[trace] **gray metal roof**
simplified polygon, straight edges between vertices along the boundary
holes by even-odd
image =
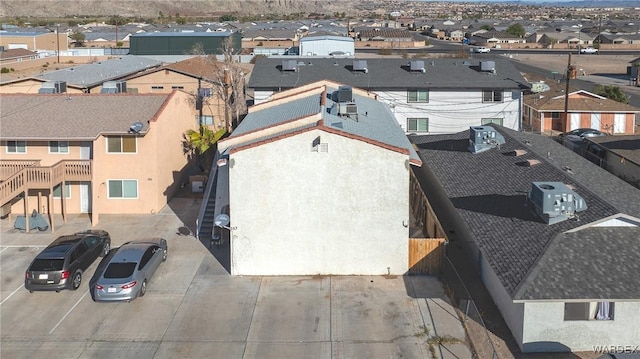
[[[298,118],[320,113],[324,121],[324,125],[338,131],[399,148],[407,149],[411,160],[419,163],[420,159],[413,147],[396,121],[388,106],[374,99],[354,94],[353,97],[358,109],[357,121],[353,119],[338,116],[331,110],[334,104],[330,96],[336,89],[330,87],[327,91],[326,105],[323,109],[321,105],[322,94],[311,94],[302,98],[257,111],[249,113],[238,126],[230,137],[238,137],[244,134],[266,128]],[[268,135],[252,142],[259,142],[280,136],[282,132],[277,134]],[[303,125],[298,128],[286,132],[293,132],[305,128],[309,128],[309,125]],[[243,146],[249,143],[243,143],[235,147]]]
[[[517,89],[528,88],[527,82],[509,60],[500,58],[491,58],[495,62],[496,74],[479,71],[480,59],[424,59],[426,73],[408,71],[409,59],[366,59],[368,72],[352,71],[353,59],[311,58],[292,58],[298,62],[297,71],[281,71],[282,58],[262,58],[257,61],[252,72],[248,87],[259,90],[264,89],[278,90],[292,88],[325,79],[368,90],[420,88],[439,89]]]
[[[36,77],[48,81],[65,81],[67,84],[82,88],[89,88],[97,86],[106,81],[114,80],[151,68],[162,65],[160,61],[140,56],[128,55],[120,58],[93,63],[45,73]]]
[[[427,192],[446,231],[453,230],[452,240],[472,240],[485,256],[501,282],[513,299],[558,299],[557,288],[579,286],[578,281],[590,280],[589,272],[596,277],[603,268],[578,264],[586,259],[579,257],[566,258],[566,271],[571,271],[575,263],[575,271],[558,278],[556,283],[539,283],[534,280],[536,263],[553,262],[556,255],[551,242],[567,231],[622,212],[640,219],[640,191],[545,136],[508,130],[499,126],[494,126],[505,136],[506,144],[492,150],[475,155],[467,151],[469,131],[454,134],[411,137],[419,149],[426,173],[435,178]],[[579,221],[569,220],[552,225],[544,224],[526,204],[526,197],[533,181],[557,181],[573,186],[576,193],[585,199],[588,209],[579,215]],[[594,286],[584,286],[584,291],[571,299],[612,298],[620,293],[609,293]],[[608,238],[617,241],[622,233],[611,229],[597,247],[589,248],[594,251],[608,250]],[[640,288],[636,286],[624,288],[629,298],[640,298]],[[615,265],[632,270],[636,264],[624,262],[622,255]],[[507,155],[518,148],[528,153],[519,157]],[[529,167],[522,163],[529,159],[539,160],[540,164]],[[562,245],[584,246],[581,241],[571,241]],[[635,238],[640,237],[640,230],[636,227]],[[578,251],[588,249],[573,248]]]
[[[144,125],[142,132],[149,130],[148,122],[156,115],[171,94],[53,94],[49,95],[35,94],[3,94],[2,106],[0,106],[0,139],[5,140],[90,140],[96,138],[103,133],[126,133],[133,123],[141,121]]]
[[[322,41],[328,40],[335,41],[350,42],[354,42],[354,39],[345,36],[323,35],[311,35],[304,37],[299,41],[301,42]]]

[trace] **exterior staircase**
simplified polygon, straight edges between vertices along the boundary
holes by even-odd
[[[207,240],[211,240],[212,236],[215,217],[215,198],[216,194],[215,190],[217,177],[215,177],[210,180],[214,183],[210,183],[214,190],[209,191],[207,198],[203,198],[204,215],[199,229],[199,238],[205,241]]]

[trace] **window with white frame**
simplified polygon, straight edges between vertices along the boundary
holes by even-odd
[[[429,122],[428,118],[407,118],[407,132],[428,132],[428,128]]]
[[[113,199],[133,199],[138,198],[138,180],[133,180],[120,179],[118,180],[108,180],[108,198]]]
[[[420,89],[418,90],[408,90],[407,93],[407,102],[411,103],[422,102],[429,102],[429,93],[427,89]]]
[[[7,141],[6,146],[6,152],[9,153],[26,153],[26,141]]]
[[[109,136],[106,138],[107,146],[107,153],[137,153],[137,148],[136,137],[130,136]]]
[[[53,188],[53,198],[61,198],[61,188],[62,188],[61,184],[59,184]],[[65,193],[65,198],[69,199],[70,197],[71,199],[71,186],[69,183],[65,183],[64,191]]]
[[[564,304],[564,320],[569,321],[603,320],[614,320],[614,302],[572,302]]]
[[[69,146],[68,141],[49,141],[49,153],[65,153],[63,154],[69,153]]]
[[[210,126],[214,124],[214,116],[210,115],[201,115],[200,118],[199,124],[202,125],[206,125]]]
[[[483,102],[503,102],[503,91],[501,90],[484,90],[483,93]]]
[[[496,124],[502,126],[503,124],[503,119],[501,118],[482,118],[481,120],[481,124],[483,125],[487,125]]]

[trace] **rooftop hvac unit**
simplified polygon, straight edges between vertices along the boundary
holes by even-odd
[[[480,70],[483,72],[490,72],[494,73],[496,72],[495,65],[495,61],[480,61]]]
[[[361,71],[367,73],[368,73],[367,61],[365,60],[353,60],[353,71]]]
[[[66,82],[62,81],[57,81],[53,82],[44,82],[38,92],[39,93],[49,94],[54,93],[63,93],[67,92],[67,86]]]
[[[473,153],[478,153],[486,151],[492,148],[498,147],[503,144],[505,144],[505,140],[503,136],[499,133],[491,126],[474,126],[470,128],[469,143],[469,151]]]
[[[336,102],[342,103],[345,102],[352,102],[353,100],[353,96],[352,87],[348,86],[339,86],[338,90],[335,93],[335,98]]]
[[[282,71],[296,71],[297,69],[297,64],[296,60],[283,60],[282,63]]]
[[[126,93],[126,82],[124,81],[108,81],[103,84],[101,91],[101,93]]]
[[[426,72],[424,65],[424,61],[422,60],[411,60],[409,66],[410,64],[410,71],[415,72]]]
[[[357,120],[358,111],[357,106],[354,102],[343,102],[341,103],[337,103],[333,106],[335,106],[334,111],[337,109],[337,115],[341,117],[348,117]],[[333,115],[335,112],[332,111]]]
[[[580,212],[587,209],[587,205],[583,198],[578,195],[566,185],[561,182],[533,182],[528,197],[533,206],[535,211],[542,219],[546,224],[554,224],[571,218],[576,217],[576,212]]]

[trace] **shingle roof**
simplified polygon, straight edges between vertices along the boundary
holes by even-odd
[[[143,132],[148,129],[148,121],[153,119],[171,94],[55,94],[48,95],[38,94],[3,94],[2,106],[0,106],[0,139],[7,140],[89,140],[96,138],[102,133],[126,133],[132,124],[139,121],[144,124]]]
[[[352,71],[354,59],[308,58],[286,58],[298,61],[297,71],[281,71],[283,58],[264,58],[257,60],[247,87],[258,89],[286,89],[311,83],[324,79],[368,90],[394,89],[399,90],[411,88],[448,89],[521,89],[529,86],[526,81],[509,60],[505,59],[495,59],[496,74],[479,71],[480,59],[424,59],[425,73],[408,71],[409,60],[403,59],[366,59],[368,73],[360,71]]]
[[[559,283],[536,283],[535,288],[527,279],[538,261],[553,261],[550,245],[553,238],[569,230],[622,212],[640,219],[640,191],[550,139],[539,135],[508,130],[499,126],[495,126],[505,137],[506,143],[499,148],[473,155],[468,149],[469,131],[448,135],[437,135],[413,137],[413,142],[417,144],[424,163],[438,179],[442,188],[435,188],[448,198],[457,212],[447,214],[460,217],[468,227],[471,237],[485,256],[502,284],[515,300],[518,293],[536,292],[536,299],[553,299],[556,287],[573,286],[587,268],[576,267],[576,273],[558,278]],[[569,220],[551,225],[544,224],[526,204],[526,197],[533,181],[559,181],[574,187],[576,193],[583,197],[589,208],[579,214],[579,221]],[[608,296],[594,287],[587,287],[582,298]],[[630,296],[640,297],[640,288],[625,288]],[[518,164],[532,158],[541,163],[530,167]],[[526,150],[527,154],[518,157],[506,155],[517,149]],[[462,228],[444,228],[455,230],[463,234]],[[606,247],[606,242],[601,244],[596,250]],[[579,241],[573,241],[577,247],[581,245]],[[571,258],[572,262],[583,258]],[[619,261],[616,265],[627,265]]]
[[[407,150],[413,163],[420,163],[419,157],[402,130],[397,124],[392,113],[386,105],[374,99],[354,94],[354,101],[357,106],[358,120],[337,116],[332,109],[334,103],[329,96],[338,88],[328,88],[325,108],[321,104],[323,95],[316,93],[260,110],[249,113],[238,126],[230,137],[239,137],[250,132],[254,132],[296,119],[320,113],[324,123],[317,127],[325,127],[351,137],[355,137],[398,148]],[[282,133],[262,137],[252,142],[258,142],[279,137]],[[307,123],[292,131],[310,128]]]
[[[568,101],[568,111],[593,112],[621,112],[625,113],[632,112],[640,112],[640,109],[624,103],[619,102],[593,94],[583,90],[570,93]],[[558,91],[549,91],[525,96],[524,103],[539,111],[556,112],[563,112],[565,107],[565,95],[558,95]]]
[[[9,49],[3,52],[0,52],[0,59],[9,59],[23,57],[33,56],[37,56],[38,54],[32,51],[25,49],[20,48],[16,49]]]
[[[108,60],[45,73],[37,77],[49,81],[65,81],[70,85],[83,88],[89,88],[97,86],[106,81],[119,79],[128,75],[161,65],[160,61],[154,60],[144,57],[128,55],[117,59]]]
[[[640,299],[637,280],[640,270],[640,262],[637,257],[640,252],[640,229],[633,227],[602,227],[600,228],[589,228],[576,232],[561,234],[552,240],[543,257],[535,266],[515,296],[516,300],[562,299],[617,300]]]
[[[594,142],[626,159],[628,159],[634,162],[640,166],[640,135],[632,135],[628,136],[606,136],[590,138],[588,140]]]

